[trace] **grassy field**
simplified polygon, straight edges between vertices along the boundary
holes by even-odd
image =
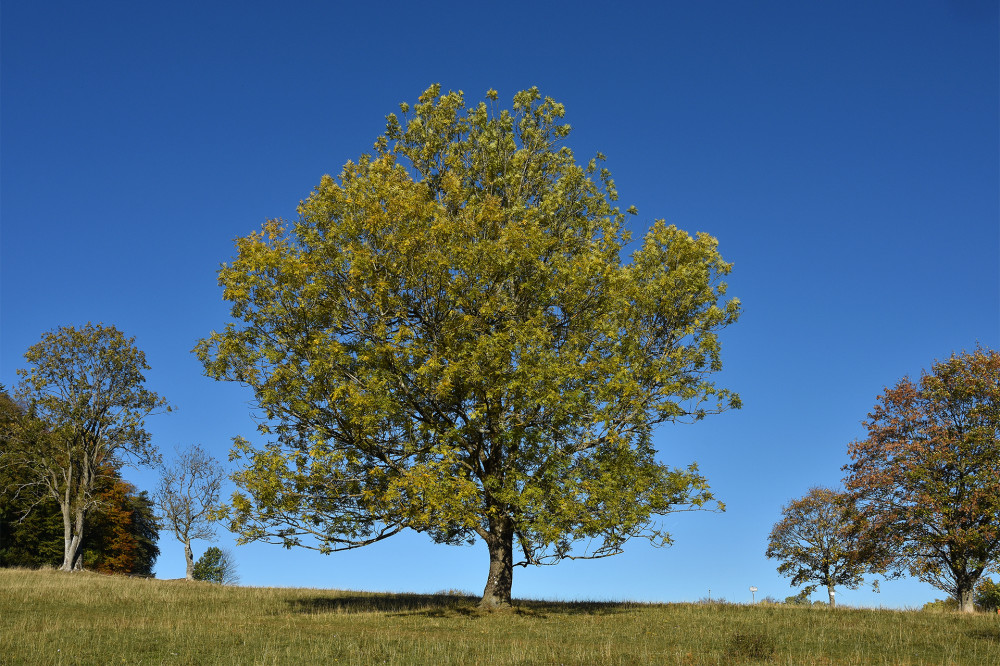
[[[0,570],[0,664],[679,664],[771,663],[776,664],[1000,664],[1000,620],[994,615],[963,616],[959,614],[737,605],[518,602],[511,613],[483,614],[476,610],[476,599],[454,595],[390,595],[331,590],[224,587],[210,584],[109,577],[86,573],[67,575],[52,571]]]

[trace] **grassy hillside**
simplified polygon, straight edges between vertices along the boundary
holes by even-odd
[[[1000,664],[1000,617],[887,611],[727,605],[519,602],[513,612],[489,615],[476,612],[476,599],[449,595],[386,595],[330,590],[223,587],[211,584],[119,578],[86,573],[68,575],[50,571],[0,570],[0,664],[620,664],[701,664],[760,663],[793,664]]]

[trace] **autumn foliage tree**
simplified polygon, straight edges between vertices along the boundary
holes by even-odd
[[[866,551],[866,541],[860,538],[855,530],[856,518],[852,500],[848,495],[827,488],[813,488],[803,497],[792,501],[782,509],[782,520],[775,524],[770,534],[766,557],[779,560],[778,572],[792,578],[791,586],[807,584],[802,592],[807,596],[820,584],[827,589],[830,607],[835,606],[835,587],[840,585],[854,590],[862,583],[869,555]]]
[[[916,381],[904,378],[881,395],[865,423],[868,437],[850,444],[845,486],[855,497],[868,534],[885,543],[885,556],[873,562],[872,569],[900,575],[906,572],[949,593],[966,613],[973,611],[973,589],[983,573],[995,568],[1000,557],[1000,352],[979,348],[975,352],[952,355],[948,360],[937,362]]]
[[[102,481],[97,490],[98,501],[89,521],[88,530],[81,547],[83,564],[86,568],[104,573],[152,576],[154,564],[160,552],[157,544],[159,537],[159,527],[155,514],[153,501],[146,491],[138,491],[134,485],[122,479],[118,473],[102,475]]]
[[[652,438],[656,424],[697,419],[739,404],[738,398],[709,379],[721,367],[718,331],[738,319],[739,302],[724,298],[730,265],[721,260],[715,239],[703,233],[693,236],[658,220],[624,262],[620,254],[628,238],[613,181],[598,157],[581,167],[565,143],[564,107],[533,89],[515,94],[512,110],[498,108],[494,90],[485,101],[466,109],[462,92],[444,94],[434,85],[400,116],[391,115],[373,153],[347,163],[337,179],[325,175],[290,226],[274,220],[237,243],[238,255],[218,273],[235,321],[197,345],[208,375],[250,386],[274,440],[260,450],[239,439],[234,452],[246,461],[232,505],[231,526],[243,539],[313,547],[325,552],[364,546],[410,528],[443,543],[485,542],[490,562],[483,607],[509,605],[513,567],[617,554],[633,536],[664,546],[671,539],[658,519],[677,510],[714,506],[711,491],[695,466],[671,468],[657,460]]]

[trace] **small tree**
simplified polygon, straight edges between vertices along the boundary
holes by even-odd
[[[194,562],[191,541],[195,539],[212,540],[215,536],[215,529],[212,520],[212,512],[219,507],[219,494],[225,473],[219,463],[199,446],[193,445],[177,452],[177,457],[173,465],[161,467],[160,481],[155,495],[161,521],[184,546],[187,580],[194,580],[193,573]]]
[[[792,595],[785,598],[784,603],[788,605],[805,606],[811,605],[810,597],[811,591],[809,590],[802,590],[795,595]]]
[[[984,577],[980,579],[975,589],[975,604],[978,609],[987,612],[993,612],[1000,609],[1000,584],[990,578]]]
[[[932,612],[954,612],[959,610],[959,605],[953,596],[945,599],[936,599],[923,605],[922,610]]]
[[[854,495],[869,533],[886,545],[885,556],[872,562],[872,569],[895,576],[908,573],[952,595],[965,613],[974,611],[973,589],[983,573],[996,567],[1000,553],[1000,352],[979,348],[974,352],[951,356],[922,373],[918,383],[905,378],[883,392],[865,423],[868,438],[850,444],[849,454],[853,462],[845,467],[847,491]]]
[[[850,498],[831,489],[817,487],[811,489],[807,495],[788,504],[782,511],[783,519],[772,528],[765,556],[782,561],[777,572],[792,578],[791,586],[809,583],[799,595],[806,598],[820,584],[827,588],[830,607],[835,607],[835,586],[840,585],[855,590],[862,582],[865,569],[865,554],[853,528],[855,524]]]
[[[12,460],[28,469],[31,479],[59,504],[63,519],[64,555],[60,569],[66,571],[82,567],[79,554],[88,515],[101,501],[95,492],[99,479],[110,474],[126,461],[147,465],[158,458],[144,425],[144,418],[162,409],[169,411],[166,401],[144,387],[144,371],[149,369],[143,353],[117,329],[88,323],[84,328],[63,327],[47,334],[24,354],[31,368],[18,370],[21,380],[17,394],[27,413],[12,438],[16,441],[11,454]]]
[[[236,584],[239,580],[235,563],[232,555],[229,551],[213,546],[207,549],[203,555],[195,564],[193,570],[193,579],[224,584]]]

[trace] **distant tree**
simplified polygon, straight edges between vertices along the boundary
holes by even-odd
[[[63,558],[62,518],[58,503],[46,496],[39,501],[31,500],[22,495],[12,500],[8,498],[3,499],[3,515],[0,519],[0,567],[23,567],[58,566]]]
[[[922,610],[932,612],[954,612],[959,610],[959,603],[952,597],[945,599],[936,599],[923,605]]]
[[[975,589],[975,604],[978,609],[987,612],[994,612],[1000,609],[1000,584],[990,578],[981,577]]]
[[[792,578],[792,587],[808,583],[801,593],[806,599],[820,584],[826,588],[831,608],[835,605],[835,587],[840,585],[854,590],[862,583],[866,565],[866,548],[853,531],[856,524],[851,498],[828,488],[814,487],[805,496],[791,502],[782,509],[782,521],[775,524],[770,534],[766,556],[780,561],[777,572]]]
[[[81,560],[85,568],[105,573],[129,573],[133,569],[136,548],[131,532],[133,510],[127,496],[135,490],[132,485],[105,472],[101,476],[95,488],[95,496],[100,496],[102,501],[96,502],[88,518],[87,530],[81,543]]]
[[[662,463],[653,446],[653,431],[661,423],[691,421],[740,405],[738,397],[711,379],[721,367],[719,332],[739,318],[739,300],[725,298],[729,269],[714,238],[655,221],[629,257],[621,256],[630,240],[614,183],[600,156],[581,166],[565,143],[564,106],[532,89],[515,94],[512,109],[500,109],[495,91],[468,108],[463,95],[433,86],[399,117],[392,113],[373,153],[346,164],[338,180],[325,175],[290,227],[273,220],[237,243],[238,255],[218,273],[235,321],[196,346],[209,376],[250,386],[275,441],[260,450],[239,439],[235,450],[248,464],[235,478],[241,490],[232,503],[231,528],[245,541],[259,540],[329,552],[368,545],[410,528],[445,544],[484,542],[490,560],[481,606],[509,606],[514,567],[619,554],[631,537],[666,546],[671,540],[660,519],[677,511],[718,506],[697,467],[673,468]]]
[[[785,598],[784,603],[788,605],[805,606],[811,605],[810,596],[811,592],[807,590],[803,590],[795,595],[789,596]]]
[[[154,576],[153,568],[160,551],[158,546],[159,534],[159,526],[155,513],[155,505],[147,491],[140,491],[137,495],[133,495],[130,500],[133,508],[132,534],[136,544],[134,564],[131,573],[136,575],[149,576]]]
[[[81,559],[85,567],[104,573],[142,575],[151,577],[153,567],[160,551],[157,543],[159,535],[153,504],[146,491],[138,492],[132,484],[125,481],[118,474],[110,475],[104,474],[97,492],[98,501],[91,516],[86,535],[81,546]]]
[[[88,323],[84,328],[63,327],[44,335],[41,341],[28,349],[25,356],[31,367],[17,372],[22,377],[16,396],[25,406],[28,417],[13,435],[12,459],[28,471],[30,478],[59,504],[63,522],[63,559],[60,570],[70,571],[83,565],[80,555],[87,519],[99,502],[96,492],[100,479],[127,460],[146,464],[156,459],[156,452],[144,427],[145,417],[162,409],[170,410],[165,400],[144,387],[143,371],[148,370],[144,353],[117,329]]]
[[[229,551],[213,546],[208,548],[195,565],[193,570],[194,580],[198,580],[226,584],[236,584],[239,580],[236,565],[232,555]]]
[[[199,446],[194,445],[178,451],[173,465],[162,465],[160,473],[160,481],[155,495],[161,521],[184,546],[186,565],[186,580],[193,580],[194,561],[191,541],[195,539],[212,540],[215,536],[215,528],[212,519],[212,512],[219,508],[219,494],[225,475],[219,463]]]
[[[27,439],[42,428],[29,426],[25,410],[7,393],[6,388],[0,385],[0,566],[32,566],[25,561],[36,557],[32,552],[38,544],[47,542],[43,536],[28,543],[22,543],[22,535],[44,535],[47,531],[45,507],[31,514],[31,509],[46,502],[46,495],[41,495],[35,477],[19,462]],[[53,506],[58,506],[49,498]]]
[[[5,387],[0,386],[0,566],[38,567],[44,564],[56,566],[61,560],[63,551],[62,536],[62,521],[58,503],[47,494],[43,493],[31,469],[22,464],[23,451],[34,448],[36,436],[44,436],[44,427],[31,419],[22,406],[8,394]]]
[[[849,454],[853,462],[845,466],[847,490],[855,496],[860,514],[870,533],[885,544],[885,557],[873,561],[871,569],[896,576],[908,573],[952,595],[965,613],[974,611],[973,592],[979,577],[996,566],[1000,555],[1000,353],[978,347],[975,352],[951,356],[947,361],[937,362],[915,382],[905,377],[893,387],[885,389],[865,423],[869,436],[850,445]]]

